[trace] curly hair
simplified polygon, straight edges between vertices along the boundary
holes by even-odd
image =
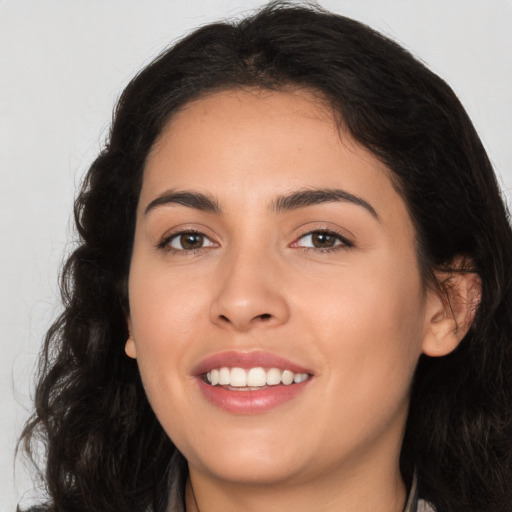
[[[127,283],[135,225],[135,213],[147,155],[170,117],[188,102],[210,92],[233,88],[256,87],[282,91],[291,86],[313,91],[328,102],[342,127],[388,166],[395,186],[405,201],[416,229],[418,257],[423,275],[431,281],[436,272],[476,271],[482,283],[481,301],[471,328],[456,350],[444,358],[421,357],[416,370],[401,457],[401,469],[406,482],[415,470],[421,490],[440,510],[458,512],[506,512],[512,502],[512,229],[491,164],[468,116],[450,87],[400,46],[361,23],[316,7],[275,2],[244,19],[207,25],[191,33],[152,62],[128,84],[117,105],[108,141],[88,172],[74,207],[80,243],[65,264],[62,277],[62,299],[66,308],[45,337],[35,398],[35,411],[20,437],[29,453],[40,441],[46,448],[46,482],[49,499],[46,509],[52,512],[165,511],[170,483],[180,477],[168,462],[181,456],[160,426],[145,396],[136,363],[124,356],[128,309]],[[452,268],[456,257],[466,258],[469,268]],[[182,459],[178,465],[182,475],[187,466]]]

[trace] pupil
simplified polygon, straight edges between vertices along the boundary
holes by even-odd
[[[180,236],[180,242],[183,248],[189,250],[196,249],[202,247],[203,241],[203,236],[199,234],[190,233],[186,234]]]
[[[333,236],[328,234],[322,233],[314,233],[312,236],[313,245],[318,248],[332,247],[334,244],[335,240]]]

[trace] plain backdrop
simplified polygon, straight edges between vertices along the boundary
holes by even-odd
[[[75,237],[70,219],[73,199],[83,174],[100,148],[108,130],[113,105],[121,90],[136,71],[169,44],[195,27],[215,19],[236,16],[262,5],[263,1],[235,0],[0,0],[0,441],[0,511],[14,511],[17,502],[28,494],[31,484],[21,459],[14,467],[14,451],[17,438],[31,407],[30,397],[37,355],[44,333],[60,310],[57,278],[64,256],[72,248]],[[494,163],[505,193],[510,201],[512,186],[512,149],[510,125],[512,121],[512,0],[326,0],[319,2],[325,7],[368,23],[403,44],[451,84],[470,114]]]

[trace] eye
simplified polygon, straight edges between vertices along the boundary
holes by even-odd
[[[333,249],[339,246],[342,247],[350,247],[354,245],[351,242],[341,235],[337,233],[329,231],[313,231],[302,236],[291,246],[298,247],[325,250]]]
[[[162,246],[171,250],[178,251],[192,251],[215,246],[215,244],[205,235],[201,233],[191,231],[193,232],[183,232],[173,235],[162,242]]]

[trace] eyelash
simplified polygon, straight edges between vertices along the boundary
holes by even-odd
[[[157,248],[165,251],[172,254],[183,255],[194,255],[205,249],[207,249],[209,246],[197,248],[198,249],[177,249],[170,246],[170,243],[175,239],[184,235],[199,235],[203,237],[211,242],[210,238],[205,234],[199,230],[189,229],[184,229],[186,230],[176,232],[171,235],[165,237],[158,243]]]
[[[335,230],[323,228],[318,228],[306,232],[300,235],[297,239],[291,246],[301,249],[305,252],[314,252],[329,253],[347,249],[354,247],[354,243],[343,235]],[[309,236],[317,235],[319,234],[329,236],[335,238],[335,244],[331,247],[320,248],[318,247],[302,247],[297,245],[299,241]]]
[[[319,252],[326,253],[335,252],[341,250],[345,250],[354,246],[354,243],[340,233],[330,229],[320,228],[302,233],[290,246],[296,248],[301,249],[305,252]],[[215,245],[206,234],[198,230],[190,229],[186,229],[165,237],[158,243],[157,248],[173,254],[186,255],[194,255],[205,249]],[[169,245],[172,241],[184,235],[200,235],[211,242],[212,246],[205,246],[195,249],[178,249],[174,248]],[[309,236],[317,235],[321,234],[335,238],[335,244],[331,247],[320,248],[316,247],[305,247],[297,245],[299,241]]]

